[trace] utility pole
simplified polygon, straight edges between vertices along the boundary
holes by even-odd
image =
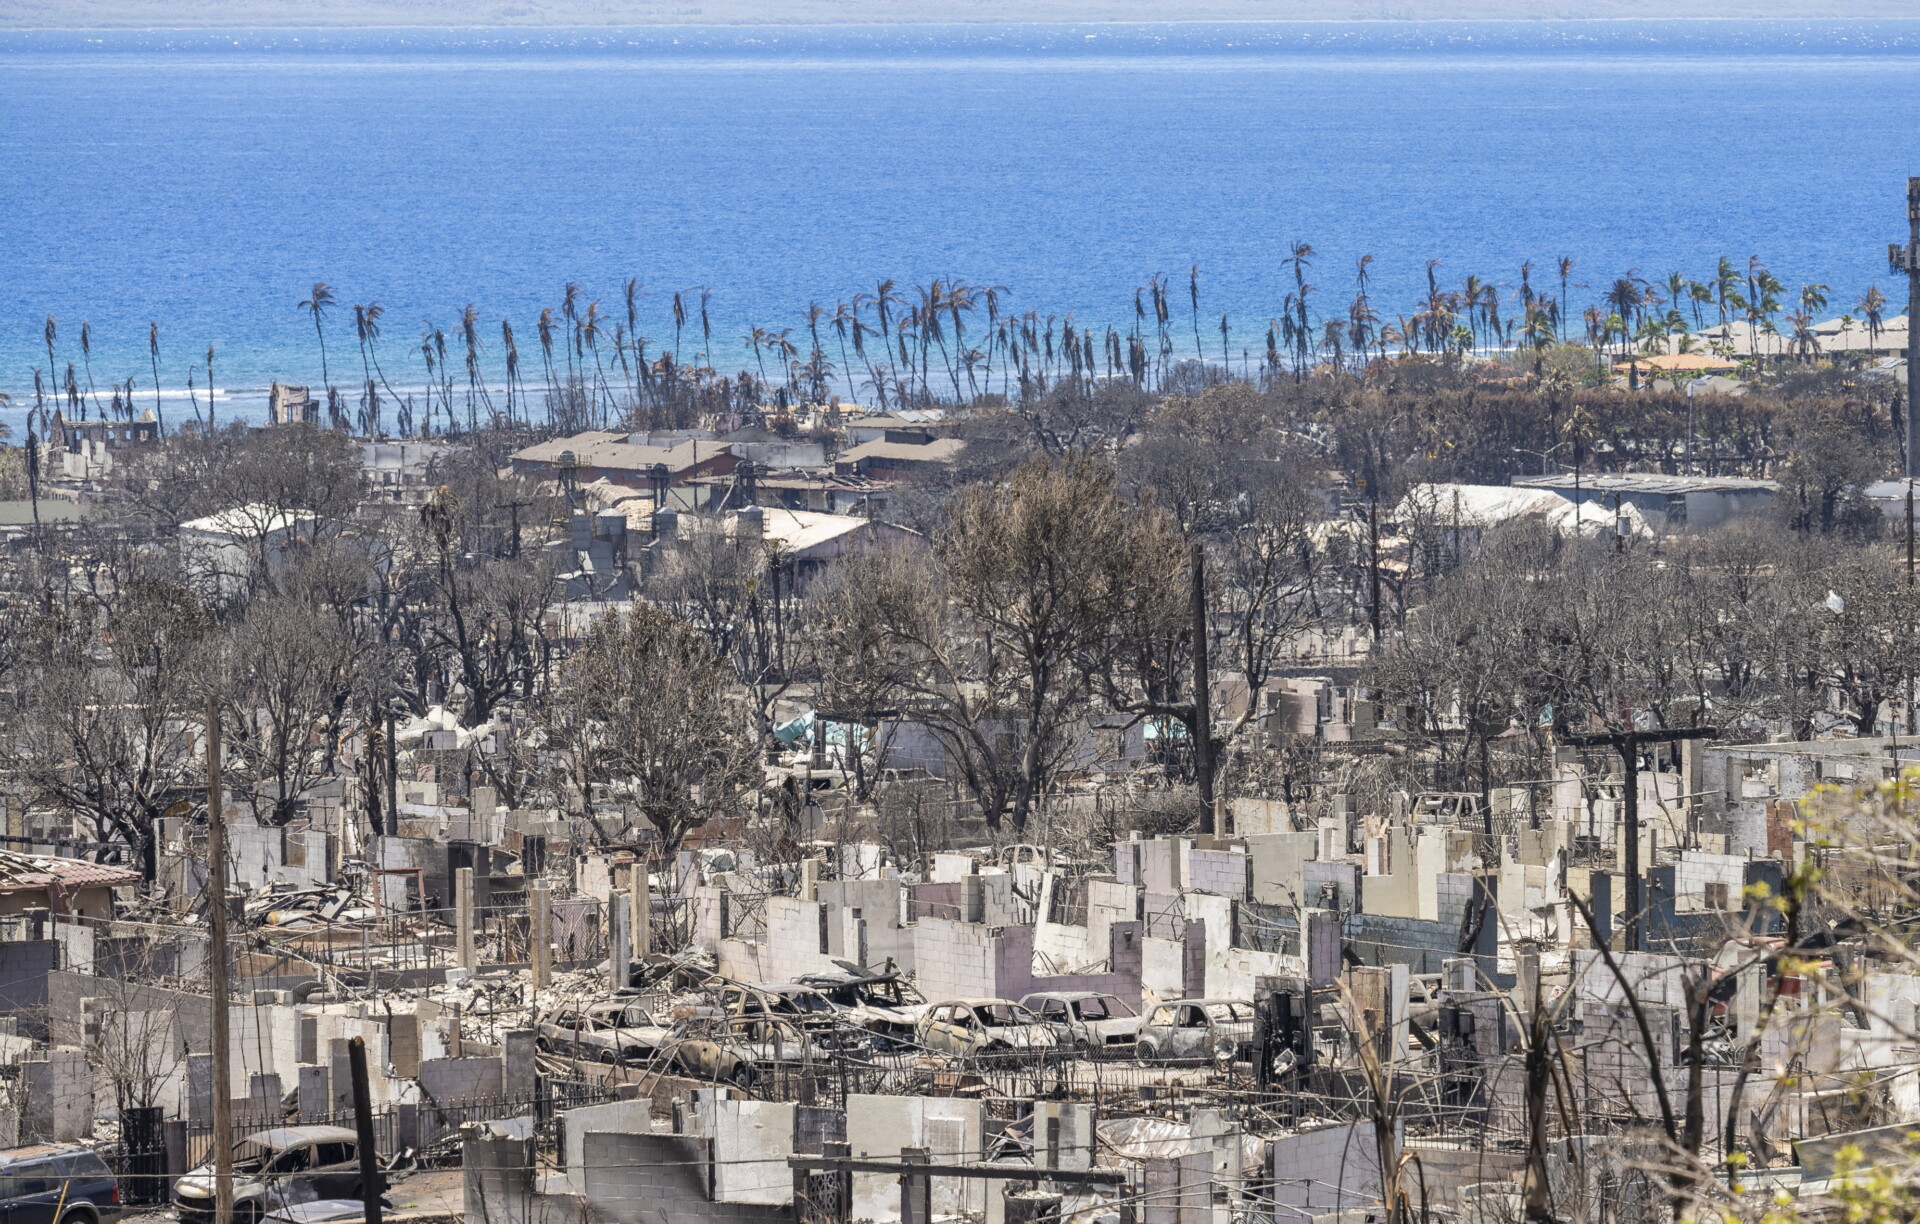
[[[1370,483],[1369,490],[1368,527],[1369,537],[1369,622],[1372,638],[1371,646],[1378,647],[1381,628],[1381,594],[1379,538],[1378,499]]]
[[[398,836],[399,828],[397,790],[397,767],[396,724],[392,702],[388,701],[385,712],[384,733],[384,767],[386,790],[386,827],[384,831],[389,835]]]
[[[1620,754],[1624,769],[1625,900],[1624,951],[1643,951],[1642,889],[1637,789],[1639,748],[1646,744],[1717,738],[1718,730],[1709,726],[1694,728],[1588,734],[1567,734],[1560,737],[1575,747],[1610,747]]]
[[[232,1224],[233,1188],[230,1063],[228,958],[229,954],[227,864],[221,777],[222,753],[220,712],[216,698],[208,698],[206,717],[206,757],[208,844],[208,909],[210,926],[212,1086],[212,1154],[214,1189],[214,1224]]]
[[[382,1198],[384,1187],[375,1140],[366,1047],[363,1037],[353,1036],[349,1043],[349,1060],[357,1142],[360,1185],[365,1224],[381,1224]]]
[[[1908,281],[1908,321],[1906,355],[1906,452],[1905,475],[1910,482],[1916,475],[1916,460],[1920,447],[1920,424],[1915,417],[1914,393],[1916,386],[1916,369],[1920,364],[1920,321],[1916,316],[1920,314],[1920,177],[1909,177],[1907,187],[1907,218],[1909,222],[1909,240],[1904,246],[1898,243],[1889,244],[1888,257],[1891,271],[1905,273]]]
[[[1202,806],[1199,830],[1204,836],[1216,833],[1210,702],[1210,672],[1204,548],[1198,541],[1192,545],[1190,564],[1191,590],[1191,619],[1194,710],[1192,745],[1197,792]]]

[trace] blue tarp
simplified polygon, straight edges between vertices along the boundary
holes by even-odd
[[[810,711],[772,729],[775,738],[784,744],[791,745],[810,744],[815,720],[815,714]]]

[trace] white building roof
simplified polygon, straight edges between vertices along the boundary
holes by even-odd
[[[252,537],[289,531],[300,525],[313,522],[312,513],[282,510],[266,504],[254,503],[235,507],[180,524],[179,531],[198,534],[231,537]]]

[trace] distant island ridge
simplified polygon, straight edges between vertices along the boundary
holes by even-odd
[[[781,0],[406,0],[49,0],[0,0],[0,29],[321,28],[363,27],[510,28],[755,25],[1210,22],[1552,20],[1894,20],[1916,16],[1913,0],[1410,0],[1183,0],[1175,5],[1154,0],[1052,0],[1039,4],[1002,0]]]

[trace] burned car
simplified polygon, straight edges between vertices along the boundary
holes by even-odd
[[[1240,1060],[1250,1057],[1253,1033],[1254,1010],[1250,1002],[1227,999],[1187,999],[1163,1003],[1151,1009],[1139,1028],[1134,1051],[1140,1061],[1191,1059]]]
[[[927,1009],[918,1029],[919,1042],[929,1050],[962,1055],[1019,1051],[1037,1053],[1054,1051],[1059,1043],[1052,1029],[1021,1005],[1005,999],[984,998],[947,1001]]]
[[[837,1034],[810,1032],[789,1018],[764,1015],[689,1019],[675,1026],[674,1062],[686,1076],[729,1083],[744,1089],[782,1071],[798,1071],[829,1062],[834,1056],[857,1056],[864,1052],[859,1045],[860,1037],[836,1040]]]
[[[840,1009],[825,994],[806,983],[790,982],[749,984],[724,980],[718,987],[722,1011],[733,1016],[766,1015],[781,1016],[809,1027],[816,1027],[834,1022]]]
[[[1129,1049],[1135,1044],[1142,1021],[1138,1013],[1115,995],[1096,992],[1041,992],[1024,997],[1020,1003],[1051,1028],[1060,1044],[1089,1051],[1109,1049]]]
[[[651,1063],[671,1041],[671,1028],[660,1024],[642,1004],[629,1000],[613,1000],[557,1012],[536,1028],[536,1044],[542,1051],[610,1064]]]
[[[868,1030],[891,1042],[914,1041],[918,1024],[929,1008],[926,1000],[896,972],[889,970],[876,973],[850,965],[839,972],[821,972],[804,975],[799,979],[801,984],[814,988],[840,1009],[841,1016],[846,1022]]]
[[[290,1205],[324,1199],[360,1198],[361,1190],[357,1137],[352,1129],[323,1125],[272,1128],[250,1134],[236,1144],[233,1153],[233,1205],[235,1222],[258,1221],[262,1216]],[[183,1221],[210,1222],[214,1213],[213,1166],[210,1160],[174,1181],[171,1200]]]

